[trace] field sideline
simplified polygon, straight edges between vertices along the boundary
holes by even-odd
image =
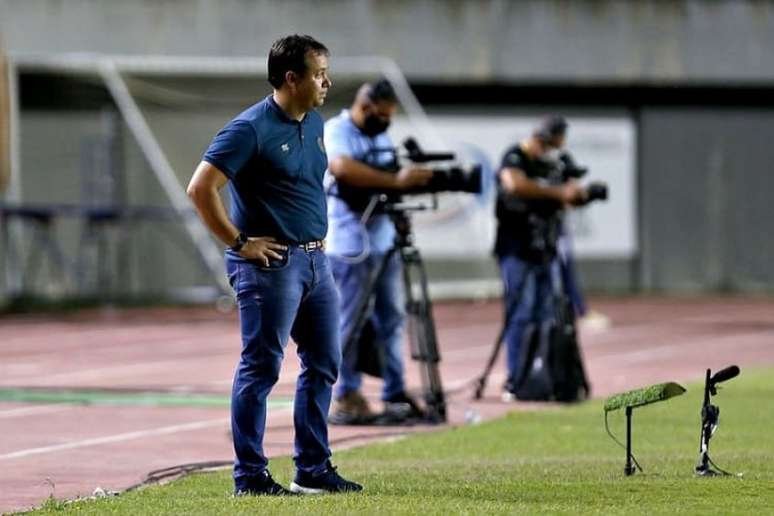
[[[726,383],[714,402],[721,407],[721,426],[711,444],[712,457],[720,466],[734,472],[744,472],[744,478],[697,478],[691,473],[696,460],[702,384],[690,383],[686,395],[634,411],[634,451],[645,472],[626,479],[623,474],[624,453],[604,433],[601,401],[537,411],[515,411],[496,421],[428,434],[414,435],[394,442],[375,444],[338,453],[336,459],[342,471],[366,485],[364,494],[279,499],[264,497],[232,498],[229,472],[198,474],[161,486],[155,486],[111,498],[73,503],[50,501],[32,515],[73,514],[318,514],[365,513],[413,514],[476,513],[482,514],[545,513],[570,514],[616,513],[663,514],[762,514],[774,507],[774,453],[770,436],[774,415],[769,403],[774,395],[773,369],[758,369]],[[275,477],[287,485],[293,472],[289,458],[272,461]],[[614,433],[623,436],[624,420],[620,411],[610,415]]]
[[[38,506],[51,495],[60,500],[90,495],[96,487],[119,492],[142,481],[148,472],[184,464],[215,461],[227,462],[234,456],[229,432],[228,397],[239,338],[235,314],[224,315],[209,309],[139,309],[76,313],[54,317],[39,315],[3,318],[0,352],[0,489],[0,513]],[[682,383],[701,380],[706,366],[716,370],[736,362],[742,369],[742,381],[753,367],[774,367],[774,301],[766,299],[680,299],[639,297],[635,298],[593,298],[590,305],[609,316],[612,324],[604,329],[581,328],[581,340],[595,399],[640,386],[672,380]],[[449,427],[464,427],[467,411],[477,411],[483,421],[498,419],[526,404],[504,404],[498,395],[505,375],[501,357],[482,400],[471,401],[471,381],[481,372],[499,328],[502,304],[492,301],[480,303],[439,303],[433,307],[442,351],[441,372],[448,394]],[[277,403],[268,420],[266,446],[268,457],[287,457],[293,452],[292,413],[289,407],[299,366],[291,343],[273,399]],[[334,459],[347,474],[351,469],[345,449],[408,433],[444,430],[433,426],[386,428],[330,427]],[[367,379],[365,394],[378,405],[380,383]],[[614,457],[616,475],[623,466],[623,452],[611,454],[606,441],[602,457]],[[407,365],[408,385],[417,388],[419,369],[412,363]],[[543,429],[529,436],[535,447],[542,446]],[[592,416],[593,436],[601,426],[601,413]],[[721,437],[730,420],[723,402]],[[482,474],[474,459],[469,460],[474,476]],[[693,436],[686,452],[692,455],[697,444]],[[638,413],[635,417],[635,437],[640,431]],[[691,418],[698,412],[698,406],[690,409]]]

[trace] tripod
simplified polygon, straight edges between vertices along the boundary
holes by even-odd
[[[556,257],[546,261],[544,265],[548,265],[553,301],[553,318],[557,328],[553,343],[567,340],[576,342],[575,314],[567,292],[562,269],[565,265],[561,262],[562,258]],[[588,398],[590,389],[577,344],[573,344],[571,350],[572,354],[570,358],[577,367],[572,372],[579,377],[580,384],[577,388],[571,384],[571,378],[552,378],[551,382],[557,401],[569,401]],[[519,306],[519,301],[515,301],[505,314],[502,328],[495,342],[491,354],[483,372],[475,381],[473,399],[481,399],[488,379],[502,347],[510,321],[515,316]],[[509,380],[515,385],[519,384],[528,373],[532,358],[523,348],[521,363],[518,371],[511,373],[515,376]],[[556,259],[556,271],[550,264]],[[521,292],[522,284],[517,290]],[[526,342],[521,344],[526,347]]]
[[[411,358],[420,363],[420,371],[425,408],[423,418],[427,422],[435,424],[446,422],[446,408],[445,397],[438,368],[440,357],[428,288],[426,271],[419,250],[414,246],[410,220],[406,211],[413,209],[424,209],[424,207],[408,207],[396,204],[385,204],[383,208],[393,222],[396,229],[396,237],[393,245],[370,274],[356,305],[356,319],[352,329],[344,342],[344,355],[349,357],[352,350],[357,348],[359,339],[368,318],[370,305],[376,286],[394,255],[399,254],[402,265],[402,276],[405,296]]]

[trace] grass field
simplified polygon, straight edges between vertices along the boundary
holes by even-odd
[[[756,370],[727,382],[713,402],[721,407],[720,427],[712,441],[711,456],[720,467],[744,474],[743,478],[695,478],[692,472],[697,456],[702,384],[690,384],[684,396],[634,410],[634,453],[645,471],[628,478],[623,476],[624,452],[604,432],[602,403],[597,401],[575,406],[514,412],[498,421],[411,437],[336,453],[333,459],[344,475],[365,484],[363,494],[297,498],[232,498],[230,472],[193,475],[164,486],[155,486],[109,498],[72,503],[50,500],[34,514],[280,514],[334,514],[351,513],[428,514],[473,513],[479,514],[548,513],[571,514],[605,513],[674,514],[761,514],[774,512],[774,407],[774,370]],[[271,461],[273,476],[286,486],[292,478],[292,463],[288,457]],[[622,440],[625,426],[622,411],[611,413],[611,428]]]

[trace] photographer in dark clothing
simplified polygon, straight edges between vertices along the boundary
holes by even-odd
[[[505,152],[497,179],[497,193],[496,214],[498,225],[494,252],[498,259],[504,286],[505,313],[507,317],[504,338],[507,348],[507,362],[509,375],[505,396],[509,396],[514,387],[512,381],[519,368],[519,352],[525,327],[531,323],[539,324],[553,317],[554,287],[559,270],[557,258],[557,243],[562,227],[562,212],[566,207],[585,204],[589,194],[573,178],[568,178],[563,169],[569,166],[558,154],[564,143],[567,127],[566,121],[560,117],[548,117],[540,124],[529,138],[510,148]]]

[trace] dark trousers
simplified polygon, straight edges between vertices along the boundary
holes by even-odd
[[[506,344],[509,379],[519,370],[519,353],[522,343],[525,328],[531,323],[539,324],[554,317],[554,287],[556,279],[555,275],[559,273],[556,259],[548,264],[535,264],[524,260],[515,255],[510,254],[499,256],[499,264],[504,286],[504,296],[505,312],[508,317],[504,339]]]
[[[383,273],[374,286],[373,298],[369,314],[375,330],[377,343],[384,353],[384,358],[382,399],[387,400],[404,392],[404,372],[402,352],[402,333],[404,318],[404,303],[401,279],[401,264],[397,254],[392,256]],[[334,278],[339,289],[341,299],[340,332],[342,338],[347,338],[355,324],[358,315],[357,306],[370,276],[383,260],[384,254],[369,255],[362,263],[353,264],[332,256],[330,257]],[[362,373],[355,370],[358,349],[352,349],[349,356],[344,356],[336,389],[336,395],[338,399],[348,392],[359,390],[362,383]]]
[[[341,359],[338,329],[338,296],[326,255],[321,250],[307,251],[291,246],[287,262],[269,270],[228,251],[225,258],[229,280],[237,295],[242,338],[242,350],[233,385],[231,410],[233,439],[235,451],[234,478],[238,486],[266,469],[268,461],[263,452],[263,440],[266,422],[267,396],[278,379],[285,346],[290,335],[296,343],[301,363],[301,371],[297,381],[294,406],[295,446],[294,459],[297,469],[314,474],[323,471],[331,454],[328,443],[327,418],[333,385],[336,380]]]

